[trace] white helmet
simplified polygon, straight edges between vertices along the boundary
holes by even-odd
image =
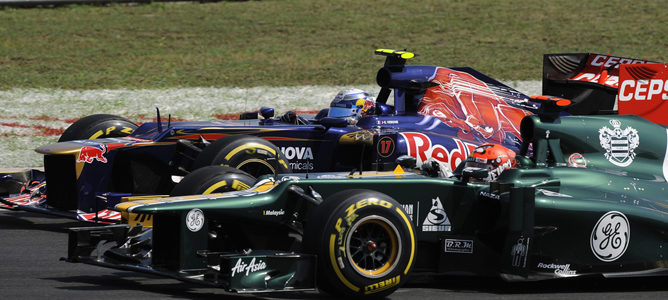
[[[349,88],[340,91],[331,102],[328,117],[358,117],[373,114],[375,107],[375,98],[371,94],[359,89]]]

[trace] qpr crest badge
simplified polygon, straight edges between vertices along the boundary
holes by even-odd
[[[601,147],[606,150],[605,157],[609,161],[614,164],[621,167],[626,167],[632,163],[636,155],[634,151],[639,146],[639,136],[637,130],[628,126],[624,129],[621,128],[621,121],[612,119],[608,122],[614,127],[612,129],[606,126],[599,129],[599,138]]]

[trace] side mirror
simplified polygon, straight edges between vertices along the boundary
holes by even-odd
[[[261,107],[260,110],[260,114],[263,118],[268,119],[272,118],[273,117],[275,113],[273,108],[265,107]]]

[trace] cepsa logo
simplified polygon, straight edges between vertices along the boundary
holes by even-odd
[[[619,77],[618,78],[620,65],[637,64],[643,64],[648,62],[644,60],[618,57],[606,55],[596,55],[590,58],[585,68],[577,75],[570,80],[581,81],[594,82],[616,88],[618,87]]]
[[[449,149],[439,144],[434,144],[428,136],[424,134],[416,132],[406,132],[400,133],[406,142],[408,155],[416,157],[418,166],[419,166],[431,157],[439,161],[449,164],[452,170],[454,170],[460,162],[465,161],[469,153],[475,149],[476,145],[470,143],[466,143],[458,139],[451,139],[456,144],[456,148]]]
[[[620,74],[621,82],[618,95],[618,105],[620,114],[628,114],[639,115],[646,119],[659,124],[668,125],[668,104],[664,105],[664,101],[668,99],[668,64],[662,63],[657,64],[645,64],[640,66],[626,65],[621,67]]]

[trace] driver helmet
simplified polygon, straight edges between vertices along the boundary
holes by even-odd
[[[371,94],[359,89],[353,88],[348,88],[340,91],[331,102],[328,114],[329,117],[359,117],[372,114],[375,110],[375,98]]]
[[[516,165],[515,152],[501,145],[495,144],[484,144],[475,148],[471,154],[467,159],[465,164],[465,168],[480,168],[488,170],[489,176],[484,181],[488,182],[495,181],[504,170],[514,168]]]

